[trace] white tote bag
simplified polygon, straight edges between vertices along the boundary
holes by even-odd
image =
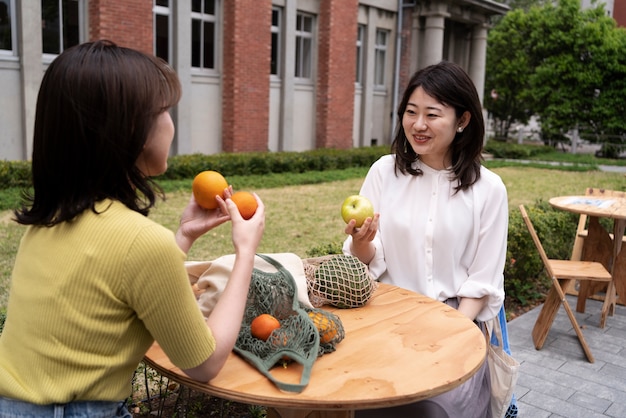
[[[491,409],[493,418],[503,418],[512,400],[513,393],[518,377],[520,364],[504,350],[504,346],[499,315],[485,323],[487,327],[488,357],[487,356],[491,381]],[[492,343],[492,335],[497,339],[497,345]]]

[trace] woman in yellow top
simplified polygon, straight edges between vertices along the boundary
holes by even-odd
[[[243,220],[231,198],[232,188],[225,189],[226,200],[217,197],[218,209],[204,210],[191,198],[175,234],[145,217],[163,191],[149,178],[164,173],[175,130],[168,110],[178,103],[182,90],[177,76],[165,61],[103,40],[67,49],[52,62],[44,75],[37,103],[32,163],[34,193],[15,214],[17,222],[28,226],[23,236],[14,266],[5,327],[0,338],[0,417],[52,416],[131,417],[122,402],[130,395],[132,374],[154,340],[158,341],[173,362],[195,380],[207,382],[220,371],[236,340],[243,315],[255,254],[264,230],[265,214],[263,202],[256,196],[259,207],[252,219]],[[236,259],[230,281],[210,317],[205,321],[194,298],[184,266],[185,254],[199,236],[230,219],[232,223],[232,237]]]

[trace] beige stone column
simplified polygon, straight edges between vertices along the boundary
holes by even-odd
[[[424,50],[421,55],[420,64],[422,68],[429,65],[435,64],[441,61],[443,57],[445,20],[449,15],[446,3],[434,3],[429,10],[421,14],[426,17],[425,21],[424,42]]]
[[[469,68],[469,74],[477,89],[482,104],[483,102],[484,95],[485,77],[486,53],[487,45],[487,26],[483,24],[473,27],[471,46],[471,50]]]
[[[37,98],[39,89],[43,75],[42,56],[41,13],[41,2],[28,2],[16,2],[16,10],[19,22],[18,27],[20,32],[18,37],[18,51],[20,51],[20,59],[22,83],[21,87],[22,101],[22,129],[24,141],[22,151],[22,158],[26,160],[31,159],[33,148],[34,122],[35,118]]]

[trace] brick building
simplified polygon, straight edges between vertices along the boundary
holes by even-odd
[[[177,154],[258,151],[299,151],[325,147],[346,148],[389,143],[395,126],[394,111],[402,88],[413,71],[444,59],[457,62],[468,70],[482,95],[487,32],[492,16],[505,14],[509,7],[490,0],[70,0],[0,0],[0,141],[0,158],[7,160],[29,159],[31,151],[35,103],[41,78],[48,64],[64,49],[83,41],[105,38],[164,58],[177,70],[183,86],[183,99],[172,112],[177,131],[172,153]]]

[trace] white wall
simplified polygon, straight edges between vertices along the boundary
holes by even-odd
[[[191,94],[191,147],[190,152],[195,153],[214,154],[222,151],[222,142],[221,138],[222,128],[222,102],[221,98],[220,77],[205,77],[197,76],[192,78],[192,86],[191,90],[185,93]],[[242,118],[241,123],[245,123],[245,118]]]
[[[24,138],[25,134],[22,129],[22,114],[21,79],[18,62],[4,61],[0,58],[0,152],[0,160],[21,160],[31,157],[26,155],[25,149]]]

